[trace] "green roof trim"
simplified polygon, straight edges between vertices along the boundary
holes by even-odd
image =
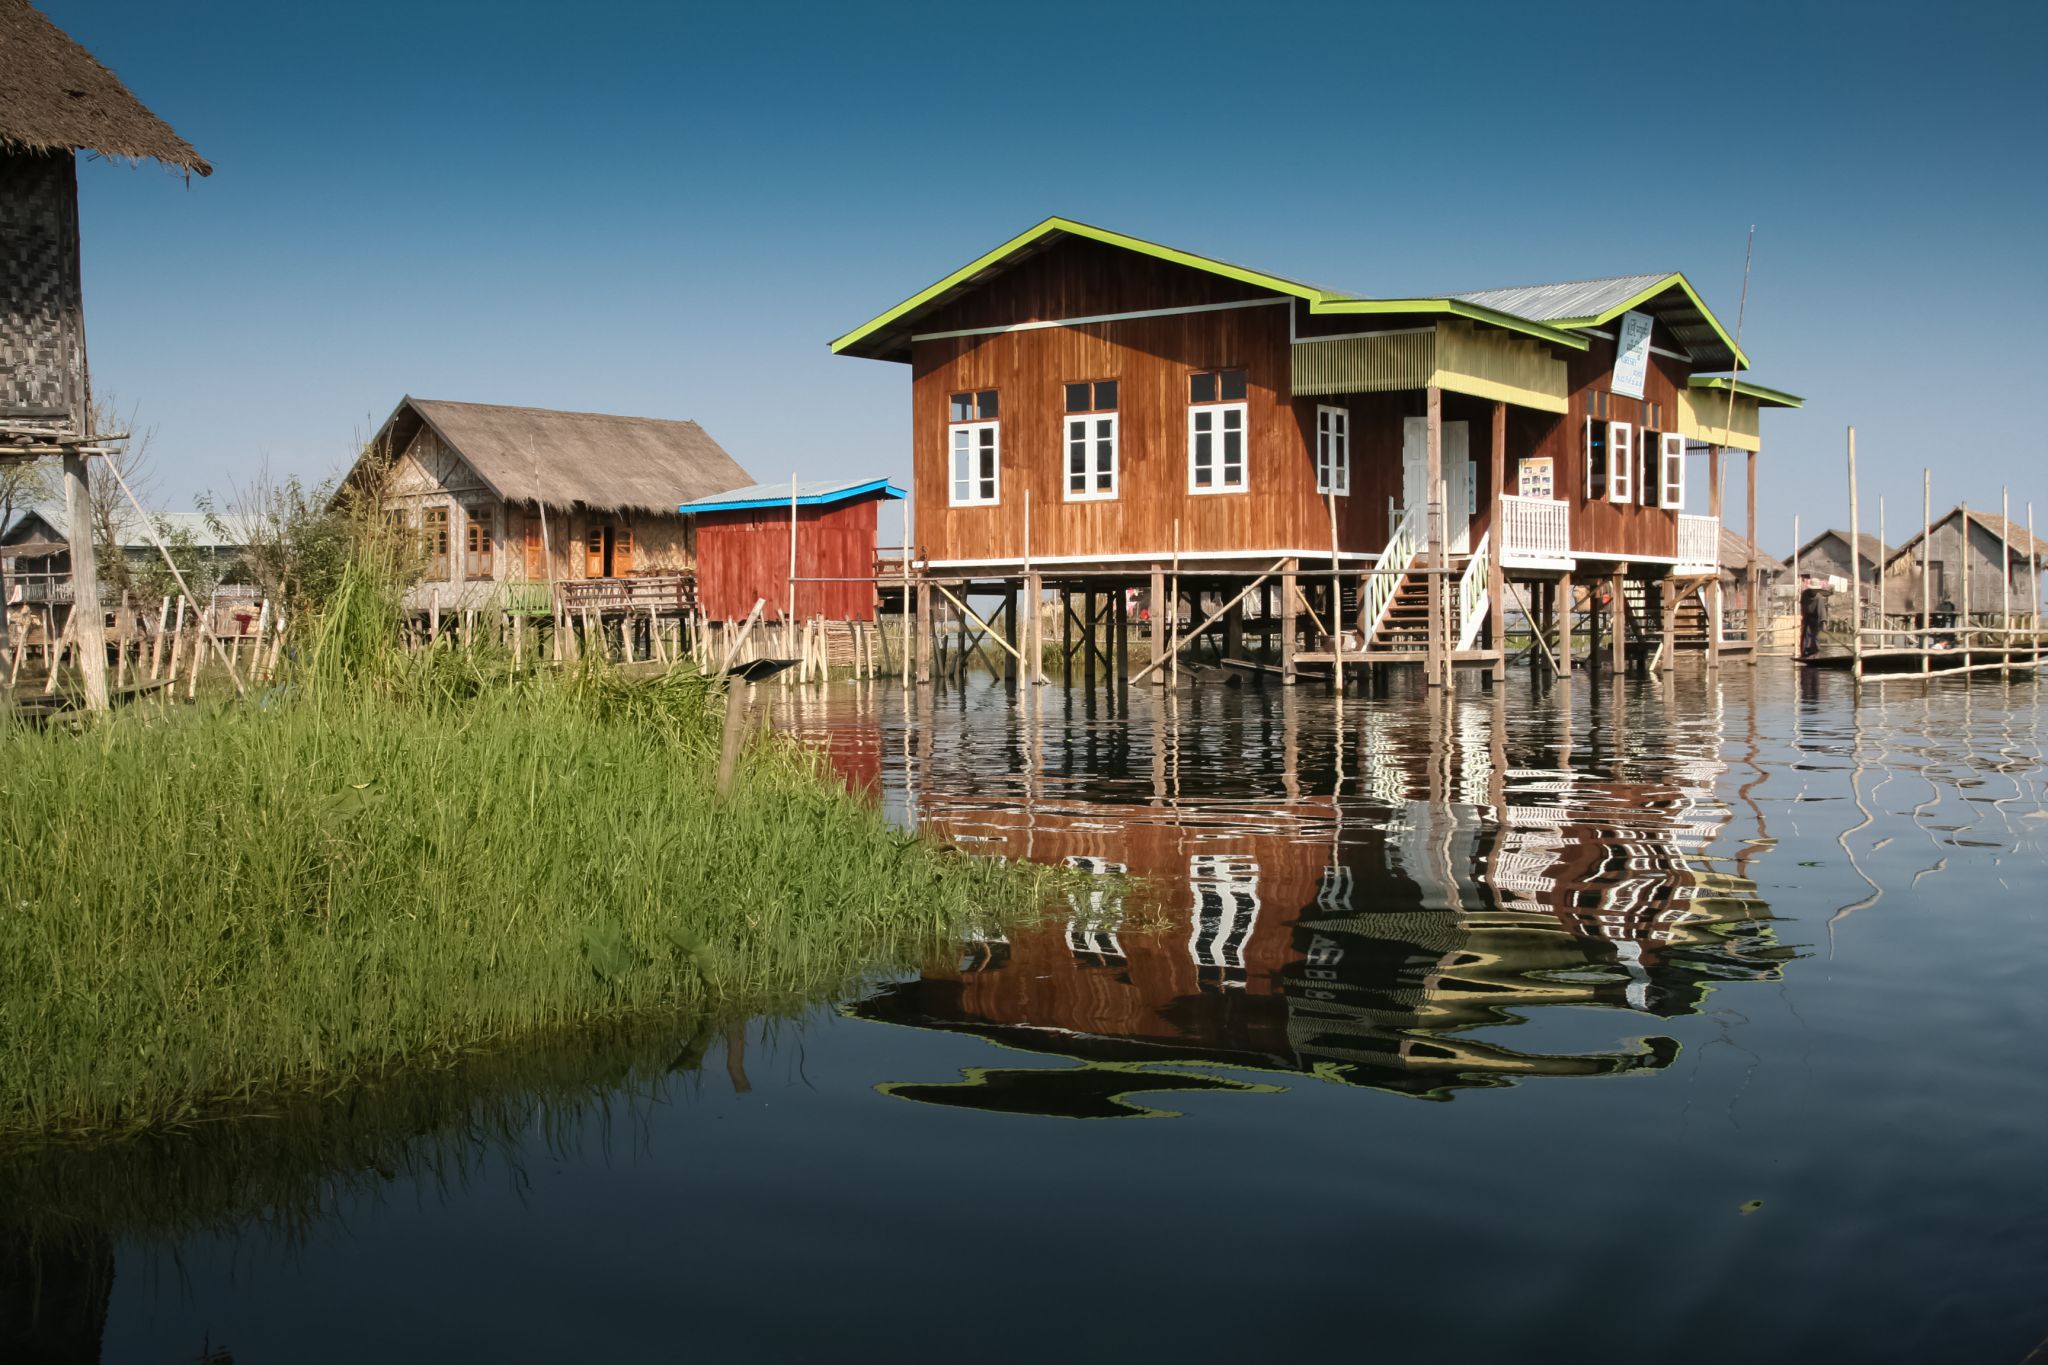
[[[831,342],[832,353],[842,353],[878,331],[1019,252],[1055,234],[1085,238],[1126,249],[1174,264],[1188,267],[1312,302],[1332,296],[1314,287],[1054,215],[972,261],[893,308]]]
[[[1738,395],[1753,398],[1762,405],[1795,408],[1803,407],[1803,397],[1730,376],[1714,375],[1693,375],[1687,380],[1690,388],[1721,390],[1731,390]]]
[[[1674,287],[1680,289],[1697,309],[1735,359],[1735,368],[1749,368],[1749,359],[1739,348],[1715,315],[1682,273],[1672,273],[1626,300],[1611,307],[1598,314],[1579,318],[1553,319],[1554,325],[1571,328],[1585,328],[1603,325]]]
[[[1363,299],[1327,295],[1323,301],[1311,301],[1310,313],[1356,315],[1379,314],[1447,314],[1519,332],[1549,342],[1581,351],[1589,349],[1589,341],[1556,325],[1539,322],[1453,298]]]

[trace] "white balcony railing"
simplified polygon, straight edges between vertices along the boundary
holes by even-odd
[[[1711,573],[1719,570],[1719,519],[1715,517],[1680,513],[1678,517],[1677,559],[1679,569]]]
[[[1360,594],[1359,619],[1364,625],[1364,640],[1369,642],[1376,638],[1383,625],[1405,572],[1420,549],[1420,537],[1427,517],[1416,515],[1412,509],[1400,513],[1386,546],[1381,553],[1376,566],[1380,570],[1399,570],[1403,573],[1380,572],[1365,576]]]
[[[1457,584],[1458,633],[1455,648],[1460,651],[1470,649],[1486,621],[1490,607],[1490,551],[1491,533],[1490,529],[1480,540]]]
[[[1496,540],[1502,564],[1509,567],[1570,568],[1574,562],[1570,541],[1569,504],[1561,500],[1510,495],[1501,497],[1502,523]]]

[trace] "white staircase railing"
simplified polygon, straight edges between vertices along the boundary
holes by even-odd
[[[1418,515],[1418,509],[1407,509],[1402,512],[1376,565],[1379,571],[1365,576],[1360,595],[1359,619],[1367,624],[1362,641],[1368,649],[1381,630],[1401,584],[1419,549],[1419,533],[1425,518]],[[1332,627],[1341,630],[1341,622],[1334,622]]]
[[[1454,648],[1461,651],[1471,647],[1487,617],[1490,603],[1490,542],[1492,533],[1490,528],[1481,538],[1458,581],[1457,592],[1458,631]]]

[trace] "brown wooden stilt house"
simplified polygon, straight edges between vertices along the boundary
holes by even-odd
[[[1426,663],[1432,681],[1448,680],[1452,663],[1504,664],[1508,612],[1539,629],[1534,656],[1570,668],[1574,588],[1593,584],[1590,657],[1671,660],[1689,609],[1710,657],[1735,647],[1721,614],[1721,452],[1746,452],[1751,529],[1761,410],[1802,401],[1743,378],[1749,361],[1682,274],[1663,273],[1409,299],[1338,293],[1056,217],[1005,243],[832,343],[835,352],[910,365],[916,566],[926,581],[1040,597],[1047,588],[1085,597],[1089,635],[1105,595],[1120,628],[1132,587],[1167,609],[1151,612],[1155,658],[1177,653],[1210,626],[1222,657],[1293,677],[1301,666]],[[1688,460],[1705,458],[1707,506],[1686,506]],[[1261,651],[1245,645],[1248,618],[1266,638]]]

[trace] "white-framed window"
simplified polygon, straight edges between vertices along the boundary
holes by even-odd
[[[1629,503],[1633,501],[1633,430],[1630,423],[1612,420],[1608,425],[1608,476],[1607,480],[1609,500],[1616,503]]]
[[[1686,440],[1682,434],[1667,432],[1661,434],[1661,506],[1672,509],[1682,509],[1684,500]]]
[[[951,506],[995,505],[999,500],[1000,428],[997,393],[993,390],[952,394],[948,429]]]
[[[1350,463],[1349,434],[1349,414],[1347,408],[1318,405],[1316,417],[1316,472],[1318,493],[1348,496]]]
[[[1597,417],[1588,417],[1585,426],[1585,445],[1583,462],[1584,478],[1584,496],[1587,501],[1604,500],[1607,494],[1608,455],[1607,450],[1607,422]]]
[[[1066,383],[1065,452],[1065,494],[1067,501],[1115,499],[1118,495],[1119,433],[1117,381],[1109,380]]]
[[[1190,378],[1190,402],[1188,423],[1189,491],[1195,494],[1242,492],[1247,488],[1248,407],[1246,378],[1243,370],[1214,370],[1193,373]]]

